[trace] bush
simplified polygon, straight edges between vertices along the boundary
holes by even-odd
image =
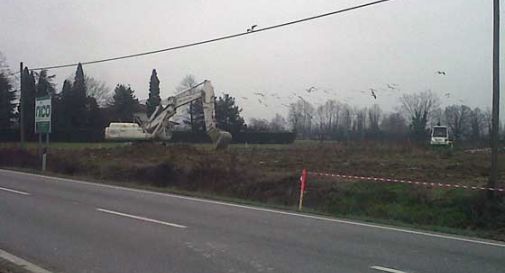
[[[0,129],[0,142],[9,142],[18,141],[19,139],[19,133],[20,133],[19,129]]]

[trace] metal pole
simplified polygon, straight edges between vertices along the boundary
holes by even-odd
[[[24,120],[24,108],[23,89],[23,62],[20,62],[20,96],[19,101],[20,105],[19,109],[20,113],[19,125],[20,129],[20,143],[21,149],[24,149],[25,145],[25,139]]]
[[[39,133],[38,136],[38,143],[37,152],[39,157],[42,156],[43,151],[42,148],[42,133]]]
[[[304,194],[303,190],[300,190],[299,202],[298,206],[298,210],[301,211],[303,207],[303,202]]]
[[[499,0],[494,0],[493,3],[493,69],[493,97],[492,108],[491,153],[491,168],[488,183],[488,187],[495,188],[498,177],[498,153],[499,131],[499,105],[500,107],[499,98],[499,30],[500,32],[499,24],[500,20],[499,11]],[[488,190],[488,197],[491,198],[493,197],[493,192]]]

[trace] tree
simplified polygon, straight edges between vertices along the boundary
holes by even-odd
[[[35,103],[36,89],[35,78],[33,72],[30,72],[26,66],[23,71],[22,78],[21,86],[22,92],[22,99],[24,115],[24,119],[23,124],[25,136],[28,140],[34,138],[34,127]],[[20,111],[20,109],[17,110]]]
[[[11,88],[13,87],[8,77],[2,72],[0,72],[0,129],[11,128],[13,118],[15,118],[15,113],[14,113],[16,105],[14,102],[16,98],[15,92],[17,92]]]
[[[362,141],[364,139],[365,135],[366,123],[367,109],[365,108],[360,109],[356,108],[354,111],[355,115],[355,119],[353,125],[353,129],[355,136],[359,137]]]
[[[38,75],[37,88],[36,97],[41,97],[50,95],[51,96],[52,96],[56,93],[54,83],[52,83],[52,79],[53,79],[55,75],[48,76],[47,74],[47,70],[42,70]]]
[[[268,120],[264,119],[251,118],[247,128],[252,131],[270,131],[270,128]]]
[[[199,98],[189,104],[188,112],[191,119],[183,121],[187,124],[190,125],[192,131],[195,132],[202,132],[206,130],[205,122],[204,117],[203,102],[201,98]]]
[[[427,136],[428,131],[426,129],[430,116],[432,110],[438,107],[439,102],[438,98],[435,94],[430,91],[427,91],[414,94],[405,94],[399,98],[403,109],[407,114],[410,120],[410,128],[412,135],[416,140],[420,141],[424,140]]]
[[[101,139],[103,130],[106,126],[105,118],[95,98],[89,95],[86,99],[87,119],[86,128],[89,128],[90,133],[89,137],[93,137],[89,140],[96,140]]]
[[[215,104],[216,117],[217,125],[220,129],[230,132],[232,135],[241,131],[244,129],[245,125],[244,119],[240,115],[242,109],[235,104],[235,98],[234,98],[228,94],[224,94],[224,96],[220,96],[217,100]]]
[[[148,99],[146,103],[147,111],[147,116],[150,117],[155,110],[157,106],[159,106],[161,102],[160,92],[160,88],[159,86],[160,82],[157,76],[157,73],[155,69],[153,69],[152,72],[150,79],[149,88],[149,95]]]
[[[377,138],[380,134],[380,127],[379,125],[382,112],[381,108],[376,104],[375,104],[370,108],[368,109],[369,127],[370,133],[372,137]]]
[[[76,71],[73,84],[70,84],[70,81],[65,81],[63,87],[61,95],[61,123],[63,127],[60,129],[68,132],[77,130],[78,129],[82,129],[86,127],[88,116],[87,105],[87,91],[83,69],[81,64],[79,62]]]
[[[290,104],[289,111],[289,120],[294,131],[300,134],[301,138],[307,138],[310,136],[312,129],[312,122],[314,115],[314,107],[310,103],[300,98],[297,102]]]
[[[452,105],[445,108],[445,119],[454,136],[455,140],[459,140],[462,138],[468,133],[471,126],[470,123],[471,114],[472,110],[468,106],[464,105]]]
[[[285,118],[281,115],[277,113],[272,119],[270,122],[270,129],[273,131],[285,131],[287,123]]]
[[[205,130],[204,123],[203,105],[201,99],[190,102],[187,108],[187,112],[189,118],[184,120],[184,123],[190,125],[192,131],[200,131]],[[191,88],[197,85],[197,81],[193,75],[189,74],[184,77],[177,88],[176,88],[178,92],[181,92]]]
[[[93,97],[96,101],[97,105],[102,107],[106,106],[109,101],[111,98],[111,90],[104,81],[101,81],[90,76],[86,75],[85,76],[86,95],[89,97]]]
[[[134,119],[134,113],[138,110],[139,106],[138,99],[134,95],[134,91],[128,86],[122,84],[118,84],[115,89],[111,104],[110,104],[113,114],[113,116],[116,120],[121,121],[132,122]]]
[[[390,138],[400,138],[404,136],[408,133],[408,129],[407,122],[403,116],[399,113],[392,113],[384,117],[381,124],[381,128],[385,135]]]
[[[485,115],[481,110],[480,108],[476,107],[477,108],[473,109],[470,115],[470,119],[471,129],[470,137],[473,141],[477,141],[481,138],[484,133],[486,125],[486,119]]]

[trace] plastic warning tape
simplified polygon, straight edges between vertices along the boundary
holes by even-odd
[[[439,183],[433,182],[424,182],[401,179],[386,178],[363,176],[349,175],[320,172],[314,171],[310,171],[309,174],[318,176],[329,177],[334,177],[346,179],[362,180],[378,182],[385,182],[407,184],[416,185],[437,187],[456,188],[474,190],[483,190],[490,191],[505,192],[505,188],[493,188],[477,186],[470,186],[458,184]]]

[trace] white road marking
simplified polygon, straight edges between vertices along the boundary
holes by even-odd
[[[97,212],[98,211],[111,214],[130,218],[143,221],[155,223],[159,224],[178,228],[183,228],[181,229],[187,228],[186,226],[162,221],[154,219],[138,216],[133,215],[115,211],[99,208],[97,208]]]
[[[51,273],[51,272],[36,265],[25,260],[21,258],[11,254],[1,249],[0,250],[0,258],[2,258],[11,262],[21,267],[29,272],[36,273]]]
[[[394,273],[406,273],[406,272],[390,268],[383,267],[379,266],[372,266],[369,268],[385,272]]]
[[[194,201],[240,208],[279,214],[311,219],[333,222],[352,225],[379,229],[399,232],[430,237],[452,240],[470,243],[492,246],[505,248],[505,244],[494,241],[487,241],[447,235],[412,230],[372,224],[351,221],[319,216],[296,213],[271,209],[249,206],[210,200],[193,197],[184,196],[167,193],[164,193],[118,186],[102,184],[71,179],[41,175],[9,170],[0,169],[0,172],[8,172],[23,175],[45,178],[45,179],[62,181],[80,184],[98,187],[128,191],[133,192],[149,194],[168,197]]]
[[[6,188],[2,187],[0,187],[0,190],[6,191],[8,192],[15,193],[23,195],[30,195],[30,193],[20,191]]]

